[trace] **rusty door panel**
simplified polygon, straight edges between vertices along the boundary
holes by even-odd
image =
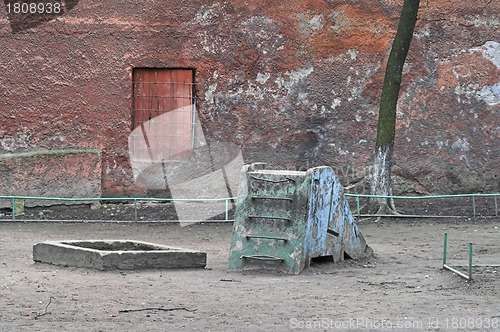
[[[192,147],[193,87],[193,71],[188,69],[172,69],[138,68],[133,71],[133,129],[141,127],[150,157],[154,160],[184,160],[190,156]]]

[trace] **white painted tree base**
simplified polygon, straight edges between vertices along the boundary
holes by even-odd
[[[391,179],[392,163],[392,155],[393,145],[385,145],[383,146],[377,146],[375,150],[372,172],[370,180],[371,190],[372,195],[388,196],[392,196],[392,183]],[[376,214],[399,214],[396,209],[393,198],[372,198],[372,205],[379,205]]]

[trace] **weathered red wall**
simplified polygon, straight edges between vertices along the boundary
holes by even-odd
[[[293,169],[325,164],[334,166],[345,183],[358,181],[366,172],[373,149],[379,99],[385,63],[395,31],[402,0],[366,1],[275,0],[267,1],[105,1],[80,0],[65,14],[31,28],[13,32],[11,24],[13,16],[0,11],[0,154],[41,149],[96,148],[102,151],[102,191],[104,196],[138,194],[130,167],[127,141],[131,126],[131,73],[133,67],[179,67],[196,69],[197,106],[207,139],[241,144],[246,162],[265,161]],[[494,191],[499,189],[500,98],[499,25],[500,2],[494,1],[483,9],[482,2],[433,0],[422,2],[414,39],[407,62],[399,107],[394,163],[396,192],[432,192],[436,193]]]

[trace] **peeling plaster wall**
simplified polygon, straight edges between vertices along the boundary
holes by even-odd
[[[359,2],[330,0],[212,1],[106,1],[72,0],[73,8],[63,15],[15,33],[5,10],[0,10],[0,154],[46,149],[87,148],[101,150],[101,188],[104,196],[137,195],[142,189],[134,185],[128,153],[127,139],[131,129],[131,73],[133,67],[179,67],[196,69],[197,109],[208,140],[241,144],[245,162],[262,161],[280,167],[299,169],[320,165],[332,165],[346,186],[366,178],[374,145],[378,105],[385,65],[397,24],[401,3],[393,0]],[[500,120],[499,108],[500,90],[499,44],[500,40],[499,2],[493,1],[486,7],[463,0],[435,0],[423,3],[406,66],[398,112],[394,167],[396,193],[490,192],[499,190]],[[364,189],[362,180],[356,192]]]

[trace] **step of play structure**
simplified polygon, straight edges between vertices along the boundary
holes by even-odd
[[[267,170],[264,163],[255,163],[243,167],[241,175],[228,267],[229,271],[254,270],[269,270],[292,274],[298,274],[308,267],[313,258],[329,256],[337,263],[346,257],[358,259],[371,255],[372,251],[357,227],[340,183],[331,167],[315,167],[304,172],[276,170]]]

